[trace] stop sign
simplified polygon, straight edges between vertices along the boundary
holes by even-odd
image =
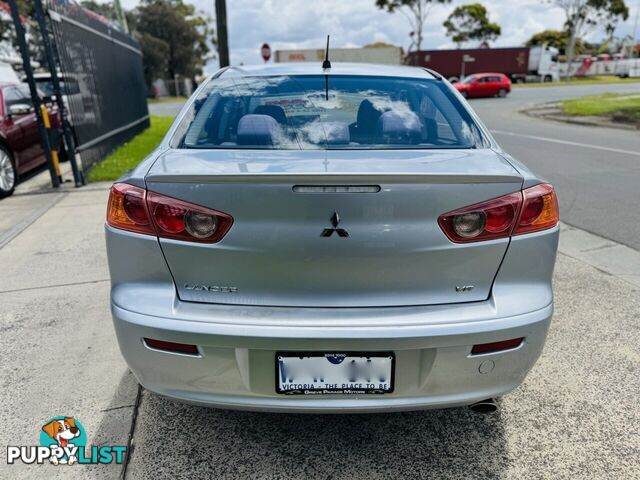
[[[271,50],[270,46],[266,43],[264,43],[261,47],[261,55],[265,62],[267,62],[271,57]]]

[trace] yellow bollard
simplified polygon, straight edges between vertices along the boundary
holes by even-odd
[[[59,164],[59,160],[58,153],[57,149],[52,149],[51,153],[56,173],[60,182],[62,183],[62,178]],[[45,127],[49,131],[51,128],[51,124],[48,112],[45,105],[41,104],[40,106]]]

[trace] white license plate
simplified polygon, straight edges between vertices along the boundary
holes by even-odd
[[[298,395],[341,394],[381,394],[393,392],[394,370],[395,357],[393,353],[387,352],[366,353],[362,352],[278,352],[276,356],[276,391],[281,394]]]

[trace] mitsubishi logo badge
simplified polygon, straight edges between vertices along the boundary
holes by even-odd
[[[337,228],[340,222],[340,218],[337,212],[334,212],[330,219],[331,224],[333,228],[326,228],[321,232],[321,237],[331,237],[335,231],[339,237],[348,238],[349,234],[344,228]]]

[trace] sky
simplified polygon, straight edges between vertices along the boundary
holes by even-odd
[[[401,13],[390,14],[377,8],[373,0],[227,0],[227,14],[229,38],[230,60],[232,65],[261,63],[260,46],[265,42],[271,46],[272,50],[296,48],[322,48],[326,40],[326,35],[330,34],[332,47],[359,47],[369,43],[381,41],[408,48],[410,25]],[[490,20],[502,25],[502,34],[491,46],[520,46],[533,34],[546,29],[561,29],[564,22],[563,11],[547,0],[479,0],[489,11]],[[442,23],[457,5],[472,3],[478,0],[455,0],[450,4],[433,4],[423,32],[423,49],[453,48],[454,44],[446,36]],[[626,0],[630,13],[629,20],[618,25],[615,35],[621,37],[632,33],[637,10],[640,6],[640,0]],[[214,17],[214,0],[187,0],[198,8]],[[587,36],[587,40],[600,41],[604,35],[601,28]],[[218,69],[218,60],[212,60],[205,68],[205,73],[211,73]],[[120,0],[125,9],[134,8],[139,0]],[[640,25],[636,36],[640,37]]]

